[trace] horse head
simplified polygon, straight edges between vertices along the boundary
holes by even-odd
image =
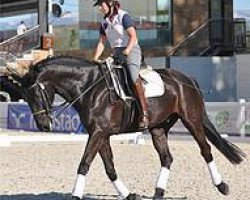
[[[48,84],[37,81],[34,84],[28,87],[24,88],[24,96],[26,101],[29,105],[33,114],[36,124],[39,129],[40,130],[44,132],[48,132],[52,131],[52,119],[51,115],[52,105],[54,98],[54,93],[51,93],[49,89],[50,89],[49,85]]]
[[[31,110],[37,125],[37,126],[41,131],[46,132],[52,131],[52,122],[51,113],[52,103],[54,99],[54,94],[51,89],[51,88],[48,83],[39,82],[39,77],[41,76],[42,72],[41,70],[39,71],[37,66],[33,66],[25,74],[20,74],[13,70],[9,68],[7,68],[5,75],[7,75],[19,83],[19,84],[22,88],[23,92],[23,95]]]

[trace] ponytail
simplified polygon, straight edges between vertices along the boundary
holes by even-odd
[[[109,17],[110,21],[112,21],[114,17],[114,16],[118,14],[118,11],[121,7],[121,5],[119,1],[113,1],[113,3],[111,6],[109,3],[109,8],[110,12],[105,16],[104,17],[104,18]],[[111,9],[113,9],[112,14],[110,13],[111,11]]]
[[[119,1],[114,1],[114,13],[118,13],[118,11],[121,7],[121,5]]]

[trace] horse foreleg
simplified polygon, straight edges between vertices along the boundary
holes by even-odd
[[[155,193],[153,199],[163,199],[164,194],[165,192],[166,186],[169,176],[170,171],[170,167],[173,161],[173,158],[169,150],[167,139],[167,137],[165,133],[165,129],[163,128],[155,128],[152,130],[150,130],[152,137],[153,144],[155,148],[158,153],[160,160],[161,164],[161,168],[159,173],[158,176],[156,184]]]
[[[107,139],[105,139],[103,143],[101,149],[100,147],[99,153],[103,161],[105,167],[106,173],[110,180],[113,184],[120,197],[127,200],[137,200],[141,199],[139,195],[133,194],[131,194],[124,184],[122,182],[118,177],[116,171],[114,167],[113,156],[112,150],[110,145],[110,141],[109,138]]]
[[[103,139],[101,134],[97,133],[89,136],[88,142],[87,142],[83,156],[80,163],[77,171],[77,175],[74,187],[72,193],[72,200],[78,200],[82,199],[84,193],[85,183],[86,176],[89,170],[91,164],[93,160],[101,146],[103,142]]]

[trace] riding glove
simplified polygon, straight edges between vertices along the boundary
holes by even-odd
[[[114,64],[119,65],[123,65],[127,63],[127,56],[125,54],[121,53],[120,54],[114,55],[113,59],[114,57]]]

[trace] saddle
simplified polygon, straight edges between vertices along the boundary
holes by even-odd
[[[124,101],[127,106],[123,106],[123,120],[120,132],[124,132],[122,131],[127,130],[134,121],[135,113],[141,108],[136,100],[134,89],[134,85],[130,76],[130,73],[128,72],[126,67],[114,64],[114,61],[112,57],[108,57],[103,64],[99,65],[100,68],[103,74],[107,73],[107,69],[109,72],[109,76],[106,76],[105,80],[108,88],[110,91],[110,99],[112,104],[120,98]],[[165,90],[163,82],[159,74],[151,68],[147,67],[140,70],[140,76],[143,82],[146,97],[155,97],[164,95]]]
[[[105,61],[106,66],[110,73],[110,76],[112,84],[117,95],[124,101],[130,101],[134,98],[133,85],[130,75],[126,68],[122,66],[113,64],[113,59],[109,56]],[[155,71],[150,66],[146,66],[146,69],[145,67],[140,70],[140,78],[142,79],[144,88],[145,90],[145,95],[147,98],[152,97],[157,97],[162,96],[165,92],[164,84],[159,74]]]

